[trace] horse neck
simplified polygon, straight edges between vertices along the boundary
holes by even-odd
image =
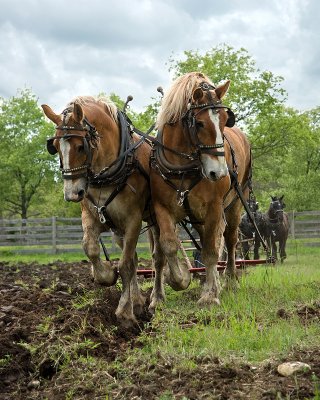
[[[104,113],[100,118],[93,122],[100,137],[99,142],[97,149],[96,154],[93,161],[93,169],[97,172],[109,165],[118,157],[120,149],[120,129],[117,122],[108,114]]]
[[[184,130],[181,121],[173,125],[166,124],[163,129],[162,135],[162,139],[163,143],[166,147],[170,148],[182,153],[191,154],[192,150],[191,146],[190,139]],[[190,161],[183,158],[169,151],[164,150],[165,156],[167,160],[173,164],[182,165],[191,163]]]

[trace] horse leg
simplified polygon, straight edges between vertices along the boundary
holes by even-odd
[[[131,225],[126,227],[126,230],[123,239],[123,247],[122,256],[119,265],[119,271],[122,281],[122,286],[123,286],[121,295],[117,309],[115,313],[119,322],[125,327],[130,327],[137,323],[134,313],[134,302],[139,298],[137,306],[143,301],[142,294],[138,295],[139,291],[136,279],[136,264],[134,259],[136,246],[140,231],[141,225],[141,219],[139,222],[135,221],[132,221]]]
[[[111,261],[102,261],[100,257],[100,252],[99,237],[103,229],[97,226],[98,225],[83,206],[82,213],[82,224],[84,233],[83,238],[82,245],[85,253],[90,260],[92,267],[91,269],[93,278],[96,283],[111,286],[115,284],[117,280],[118,276],[117,269],[111,265]]]
[[[277,247],[275,239],[273,233],[271,233],[271,243],[272,253],[272,257],[275,259],[273,260],[277,260]]]
[[[254,244],[254,259],[257,260],[259,259],[259,255],[260,239],[256,236],[255,235]]]
[[[165,301],[164,282],[163,270],[165,263],[165,258],[161,248],[159,240],[160,238],[160,234],[158,226],[152,226],[151,231],[150,238],[152,241],[152,255],[153,263],[155,270],[155,275],[154,286],[150,298],[149,312],[154,313],[156,308],[158,304],[160,304]]]
[[[227,221],[224,233],[224,235],[228,252],[228,260],[225,271],[227,280],[227,286],[231,286],[233,288],[235,285],[235,283],[238,279],[235,259],[235,255],[238,236],[238,228],[240,223],[241,215],[241,202],[238,200],[230,210],[226,214],[226,221]],[[249,252],[249,244],[247,241],[248,250]]]
[[[219,278],[219,274],[217,270],[217,264],[219,256],[219,250],[223,232],[222,225],[223,222],[221,218],[221,221],[212,221],[204,227],[203,234],[200,235],[202,245],[201,258],[202,263],[206,266],[206,278],[200,298],[197,303],[201,306],[208,306],[214,304],[220,305],[219,295],[221,290]]]
[[[249,247],[250,249],[248,242],[249,241],[246,241],[242,243],[243,255],[244,259],[250,260],[248,259],[250,259],[249,252]]]
[[[279,250],[281,263],[283,263],[284,259],[286,259],[287,255],[286,254],[285,248],[286,244],[286,239],[283,239],[279,240]]]
[[[131,281],[131,293],[133,305],[134,314],[137,315],[141,315],[143,312],[144,307],[146,299],[146,297],[142,294],[138,284],[137,277],[137,273],[136,273],[138,266],[138,257],[136,252],[135,251],[134,260],[135,272]]]
[[[145,296],[141,293],[137,280],[137,274],[135,273],[132,278],[131,283],[131,289],[130,287],[131,293],[131,297],[133,305],[133,310],[135,315],[141,315],[143,311],[143,309],[145,302]],[[123,250],[124,246],[124,242],[122,237],[118,236],[115,237],[117,243],[122,250]],[[136,252],[135,251],[134,256],[132,261],[134,265],[135,271],[136,272],[138,265],[138,257]]]
[[[155,204],[157,220],[160,230],[160,237],[159,239],[162,250],[168,262],[169,268],[169,273],[165,281],[175,290],[177,291],[186,289],[189,285],[191,280],[191,275],[186,262],[178,259],[178,250],[179,246],[178,239],[175,228],[175,224],[171,219],[169,214],[164,207]]]

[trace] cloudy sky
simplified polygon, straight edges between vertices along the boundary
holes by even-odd
[[[167,63],[170,57],[181,58],[184,50],[197,50],[205,52],[222,43],[230,45],[236,50],[244,47],[256,62],[257,67],[263,70],[269,70],[285,79],[283,86],[288,92],[288,105],[303,110],[320,106],[320,0],[200,0],[16,0],[0,0],[0,96],[7,98],[16,95],[17,89],[30,88],[39,98],[39,103],[48,103],[57,113],[76,95],[95,95],[101,92],[109,93],[114,92],[124,98],[130,93],[135,98],[131,106],[138,111],[151,102],[151,98],[157,97],[156,88],[160,85],[167,87],[171,80]]]

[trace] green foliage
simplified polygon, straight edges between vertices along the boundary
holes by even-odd
[[[229,79],[232,85],[224,102],[235,110],[238,122],[243,121],[246,126],[257,117],[257,115],[264,114],[272,111],[274,107],[283,103],[285,99],[285,90],[279,86],[283,79],[283,77],[275,76],[269,71],[259,71],[255,66],[255,62],[244,48],[237,50],[230,46],[223,44],[209,50],[202,55],[199,51],[184,51],[185,60],[180,60],[170,59],[170,68],[176,77],[192,71],[200,71],[207,75],[216,85]]]
[[[141,131],[146,132],[155,122],[160,102],[154,99],[153,103],[147,106],[145,110],[139,113],[134,111],[134,107],[131,107],[131,102],[129,102],[126,108],[126,113],[136,128],[140,129]],[[111,93],[110,98],[117,106],[122,111],[124,106],[125,101],[121,99],[117,94]],[[132,101],[134,106],[134,98]]]
[[[46,122],[35,97],[28,89],[18,92],[18,96],[7,99],[2,99],[0,109],[0,138],[1,142],[0,155],[0,208],[2,215],[27,217],[32,203],[35,202],[41,186],[50,174],[53,179],[52,166],[52,162],[49,158],[45,149],[45,142],[47,137],[52,136],[52,125]],[[42,201],[39,197],[37,201]]]

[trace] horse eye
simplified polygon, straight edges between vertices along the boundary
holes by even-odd
[[[199,128],[203,128],[204,126],[203,122],[199,121],[196,121],[196,127]]]
[[[77,149],[79,153],[82,153],[84,150],[84,146],[83,145],[79,145]]]

